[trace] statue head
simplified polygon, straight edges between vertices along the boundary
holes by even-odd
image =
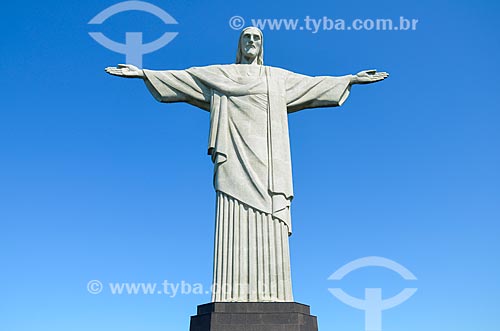
[[[242,30],[239,39],[237,52],[236,59],[236,64],[247,63],[255,59],[258,65],[263,65],[263,34],[261,30],[256,27],[247,27]]]

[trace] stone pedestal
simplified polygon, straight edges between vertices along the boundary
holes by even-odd
[[[197,315],[191,317],[190,331],[318,331],[316,316],[310,315],[310,306],[292,302],[278,302],[232,303],[216,302],[198,306]]]

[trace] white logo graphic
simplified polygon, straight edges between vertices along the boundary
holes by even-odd
[[[89,34],[93,39],[106,48],[118,53],[126,55],[126,63],[133,64],[142,69],[142,55],[151,53],[165,46],[175,38],[179,34],[176,32],[166,32],[159,38],[149,43],[143,44],[143,36],[142,32],[126,32],[126,41],[124,45],[110,39],[100,32],[90,32]],[[179,24],[172,16],[162,9],[152,4],[141,1],[125,1],[111,6],[102,11],[87,23],[89,24],[101,25],[104,21],[118,13],[129,11],[143,11],[154,15],[162,20],[166,24]]]
[[[351,307],[365,311],[365,331],[382,331],[382,311],[396,307],[410,298],[417,290],[417,288],[406,288],[392,298],[386,299],[382,299],[382,292],[380,288],[366,288],[364,300],[351,296],[339,288],[329,288],[329,291],[338,299]],[[383,267],[391,270],[397,273],[405,280],[416,280],[417,278],[407,269],[401,265],[391,260],[381,257],[365,257],[351,262],[341,267],[328,278],[330,280],[340,280],[351,272],[364,267]]]

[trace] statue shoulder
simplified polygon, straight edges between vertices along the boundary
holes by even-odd
[[[289,70],[283,68],[271,66],[265,66],[268,68],[271,75],[272,76],[284,79],[291,75],[295,75],[295,73]]]
[[[211,64],[213,65],[201,66],[194,66],[187,69],[186,70],[191,73],[220,73],[231,72],[236,70],[236,65],[234,64]]]

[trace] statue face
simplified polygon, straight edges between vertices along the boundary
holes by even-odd
[[[242,51],[242,55],[247,58],[251,58],[252,59],[258,56],[261,50],[262,44],[262,40],[261,36],[260,31],[256,29],[251,28],[246,30],[241,38],[240,43],[240,47]]]

